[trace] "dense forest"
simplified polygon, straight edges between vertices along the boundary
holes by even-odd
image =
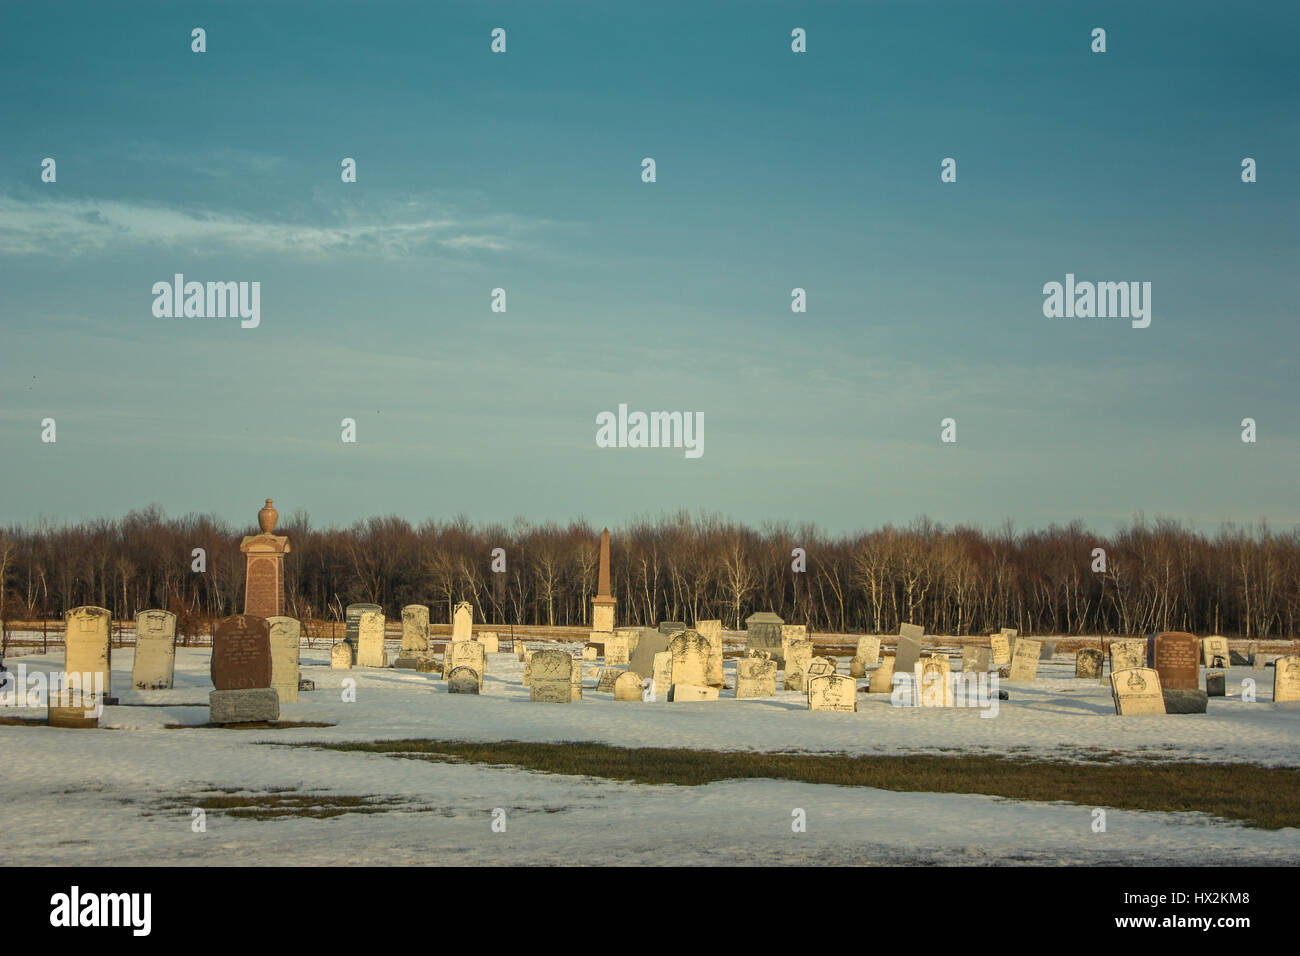
[[[1172,630],[1266,638],[1296,635],[1300,605],[1300,533],[1226,527],[1207,537],[1168,520],[1136,520],[1112,535],[1094,535],[1079,523],[1028,531],[943,527],[926,520],[835,537],[813,529],[772,524],[755,529],[715,517],[678,515],[611,528],[613,585],[619,625],[719,618],[731,629],[755,610],[771,610],[814,631],[896,633],[900,621],[920,622],[931,633],[974,634],[1010,625],[1030,634],[1136,634]],[[456,601],[472,601],[479,621],[501,624],[587,625],[597,580],[600,529],[587,524],[476,526],[465,519],[414,525],[398,517],[374,517],[344,529],[316,529],[300,510],[275,529],[292,541],[285,568],[288,613],[301,619],[338,620],[349,602],[374,602],[395,618],[406,603],[428,603],[433,621],[447,622]],[[244,565],[238,546],[242,534],[257,532],[206,516],[169,517],[152,507],[115,520],[0,530],[0,609],[8,621],[60,617],[66,609],[85,604],[105,606],[122,620],[152,606],[174,610],[187,622],[241,611]],[[504,571],[493,571],[493,550],[504,549]],[[192,570],[198,548],[205,551],[206,570]],[[806,569],[798,570],[797,548],[806,552]]]

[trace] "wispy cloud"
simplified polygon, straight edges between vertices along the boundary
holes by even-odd
[[[163,246],[201,252],[221,251],[251,254],[281,254],[315,259],[339,252],[397,258],[443,250],[450,253],[501,252],[516,247],[544,223],[504,214],[466,215],[426,197],[374,203],[363,208],[337,203],[311,210],[315,221],[265,218],[234,211],[115,200],[0,197],[0,256],[79,256],[134,246]]]

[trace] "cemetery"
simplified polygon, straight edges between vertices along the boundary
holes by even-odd
[[[213,623],[210,647],[177,644],[175,614],[151,608],[134,616],[134,641],[113,643],[111,611],[89,605],[68,610],[64,646],[10,657],[0,707],[0,747],[28,773],[5,778],[10,800],[6,852],[32,863],[85,863],[108,846],[148,843],[163,861],[195,862],[233,844],[243,863],[273,863],[288,851],[299,864],[383,853],[388,862],[418,862],[413,820],[436,820],[435,845],[459,845],[465,862],[576,858],[563,833],[582,826],[588,863],[621,854],[633,825],[637,859],[716,858],[748,863],[821,857],[837,862],[996,862],[1004,858],[1148,863],[1190,860],[1209,842],[1242,861],[1272,863],[1300,858],[1300,816],[1293,787],[1300,759],[1300,657],[1290,642],[1232,644],[1222,636],[1163,631],[1140,639],[1024,635],[1010,627],[985,635],[935,635],[908,621],[894,635],[819,634],[760,610],[730,630],[718,619],[621,627],[611,582],[609,533],[601,533],[591,629],[584,634],[484,624],[471,601],[455,603],[445,638],[434,640],[431,605],[347,605],[338,639],[312,641],[285,609],[282,560],[292,551],[269,499],[258,517],[262,530],[239,545],[248,569],[243,611]],[[1191,799],[1174,787],[1140,797],[1104,788],[1101,777],[1147,763],[1239,781],[1262,774],[1278,778],[1259,806]],[[834,827],[799,848],[777,846],[790,805],[814,810]],[[514,807],[508,839],[470,840],[468,834],[498,807]],[[1105,832],[1091,832],[1085,798],[1110,800]],[[188,826],[191,815],[223,836],[205,843]],[[738,825],[756,834],[752,846],[722,834]],[[51,813],[68,840],[44,840]],[[700,791],[688,804],[672,800],[683,785]],[[636,801],[591,801],[633,791]],[[93,845],[76,834],[100,832]]]

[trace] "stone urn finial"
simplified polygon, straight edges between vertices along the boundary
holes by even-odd
[[[258,519],[261,529],[264,534],[271,534],[275,528],[278,518],[278,512],[273,506],[272,498],[267,498],[264,506],[258,513]]]

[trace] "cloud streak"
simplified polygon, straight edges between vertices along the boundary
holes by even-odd
[[[319,222],[276,220],[228,210],[185,208],[165,204],[93,199],[26,199],[0,195],[0,256],[84,256],[127,248],[164,246],[202,253],[225,252],[254,255],[277,254],[315,260],[339,253],[398,258],[442,252],[459,255],[503,252],[519,246],[541,223],[503,214],[467,216],[427,198],[379,203],[362,211],[343,204],[319,212]]]

